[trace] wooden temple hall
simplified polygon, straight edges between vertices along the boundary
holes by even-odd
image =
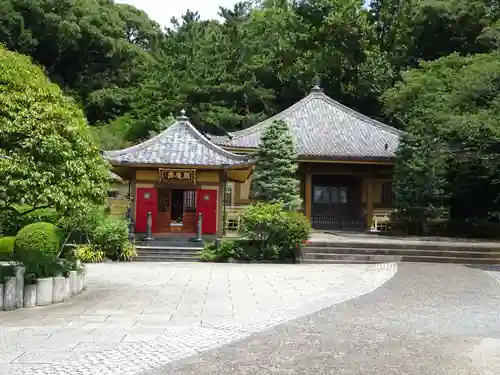
[[[184,113],[167,129],[155,137],[133,147],[104,153],[113,167],[113,171],[129,183],[130,195],[130,208],[135,219],[136,233],[146,232],[147,214],[151,212],[153,219],[153,233],[195,233],[197,213],[203,213],[203,233],[222,235],[225,210],[231,228],[236,229],[239,214],[244,207],[251,203],[250,192],[252,165],[251,155],[257,148],[266,127],[275,120],[283,120],[288,124],[299,156],[299,176],[303,201],[303,211],[316,230],[369,229],[378,225],[380,217],[387,217],[392,208],[392,176],[395,154],[402,132],[356,112],[325,95],[317,85],[309,95],[286,110],[252,127],[223,136],[205,136],[192,126]]]

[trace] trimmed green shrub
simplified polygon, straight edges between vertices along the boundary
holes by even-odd
[[[295,261],[301,254],[303,247],[307,244],[312,232],[312,228],[309,219],[300,213],[294,212],[285,212],[279,219],[277,223],[278,230],[276,232],[276,238],[272,240],[278,246],[280,259],[292,259]]]
[[[31,210],[31,207],[23,205],[15,208],[19,211],[18,212],[11,210],[3,211],[0,215],[0,232],[5,236],[15,236],[22,227],[38,222],[43,222],[57,224],[60,218],[60,216],[54,208],[44,208],[25,213],[24,212]]]
[[[21,229],[18,233],[15,241],[13,258],[24,263],[29,260],[45,258],[57,258],[60,251],[63,234],[59,228],[53,224],[41,222],[37,223],[31,224]]]
[[[269,245],[269,242],[273,237],[275,230],[277,229],[275,225],[283,213],[282,204],[280,203],[257,203],[247,207],[242,215],[240,229],[240,234],[244,237],[254,242],[262,249]]]
[[[258,203],[247,208],[242,216],[240,228],[240,234],[249,241],[248,245],[242,247],[244,251],[250,260],[274,260],[279,258],[283,260],[292,258],[295,261],[300,255],[303,247],[307,242],[310,236],[312,229],[308,219],[300,213],[284,211],[281,204],[277,203]]]
[[[0,238],[0,261],[4,261],[9,260],[11,259],[14,248],[14,244],[16,239],[17,238],[12,236],[10,237],[4,237]]]

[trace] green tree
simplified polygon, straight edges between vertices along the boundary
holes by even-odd
[[[445,173],[446,159],[438,140],[414,134],[406,136],[401,142],[398,150],[393,182],[394,188],[395,207],[400,218],[408,225],[413,225],[416,231],[424,235],[428,234],[428,227],[427,220],[436,216],[445,204],[445,190],[446,184]]]
[[[267,128],[263,134],[259,148],[255,156],[256,164],[252,179],[252,198],[260,201],[273,202],[278,201],[283,203],[291,209],[295,209],[299,207],[301,203],[299,187],[299,182],[296,176],[298,165],[297,156],[294,150],[293,140],[287,125],[284,121],[274,121]]]
[[[33,64],[29,58],[0,47],[0,154],[9,157],[0,159],[0,208],[16,210],[16,204],[30,205],[33,209],[44,207],[54,207],[63,212],[85,206],[92,202],[103,203],[107,192],[108,170],[107,162],[101,157],[99,148],[91,141],[85,117],[73,100],[63,95],[58,86],[50,82],[40,67]]]
[[[148,18],[145,13],[129,5],[117,4],[110,0],[82,0],[70,1],[48,0],[2,0],[0,4],[0,41],[9,49],[32,57],[35,62],[44,66],[50,79],[57,83],[83,105],[90,123],[106,122],[120,115],[129,108],[127,88],[136,87],[139,70],[145,69],[164,36],[159,25]]]
[[[453,218],[464,219],[473,217],[486,219],[496,214],[500,208],[499,202],[500,194],[500,151],[498,146],[500,141],[500,52],[473,55],[464,57],[454,54],[432,62],[422,62],[419,67],[403,74],[403,80],[383,95],[387,114],[400,123],[405,124],[405,131],[416,134],[425,134],[430,137],[438,138],[453,151],[453,157],[449,159],[447,168],[448,192],[450,196],[451,214]]]

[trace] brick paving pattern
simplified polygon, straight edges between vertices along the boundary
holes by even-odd
[[[61,374],[82,375],[132,375],[224,345],[296,318],[307,315],[376,290],[395,275],[398,266],[394,263],[371,265],[283,265],[119,263],[90,265],[88,275],[88,292],[63,304],[0,313],[0,375],[57,375]]]

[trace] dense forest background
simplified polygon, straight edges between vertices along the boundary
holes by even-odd
[[[307,94],[316,76],[329,96],[365,114],[400,127],[406,127],[408,108],[398,100],[401,95],[409,100],[413,92],[393,93],[383,100],[385,92],[403,79],[402,72],[419,66],[422,61],[435,61],[422,67],[423,73],[441,75],[440,69],[450,67],[450,74],[473,62],[467,54],[493,54],[500,41],[500,7],[496,0],[375,0],[366,4],[361,0],[270,0],[241,2],[232,9],[220,9],[221,21],[204,21],[195,13],[188,11],[168,29],[163,29],[143,12],[129,5],[117,4],[110,0],[3,0],[0,5],[0,40],[7,48],[30,56],[45,68],[50,78],[61,86],[80,103],[104,148],[117,148],[147,137],[165,126],[163,121],[185,107],[194,124],[208,132],[225,132],[244,128],[289,106]],[[495,65],[496,56],[478,56]],[[483,99],[488,101],[493,93]],[[437,60],[449,56],[448,60]]]
[[[94,136],[103,149],[117,149],[138,142],[161,130],[184,107],[193,123],[202,131],[222,134],[247,127],[291,105],[306,95],[317,78],[327,95],[364,114],[410,132],[415,138],[404,143],[396,175],[401,202],[411,201],[422,212],[432,212],[435,197],[450,202],[453,217],[491,217],[498,207],[500,172],[497,155],[500,141],[500,3],[496,0],[276,0],[239,2],[233,9],[220,9],[221,21],[200,19],[198,14],[188,11],[168,29],[163,29],[143,12],[129,5],[116,4],[111,0],[3,0],[0,4],[0,40],[8,49],[28,55],[45,68],[47,75],[77,101],[84,110]]]

